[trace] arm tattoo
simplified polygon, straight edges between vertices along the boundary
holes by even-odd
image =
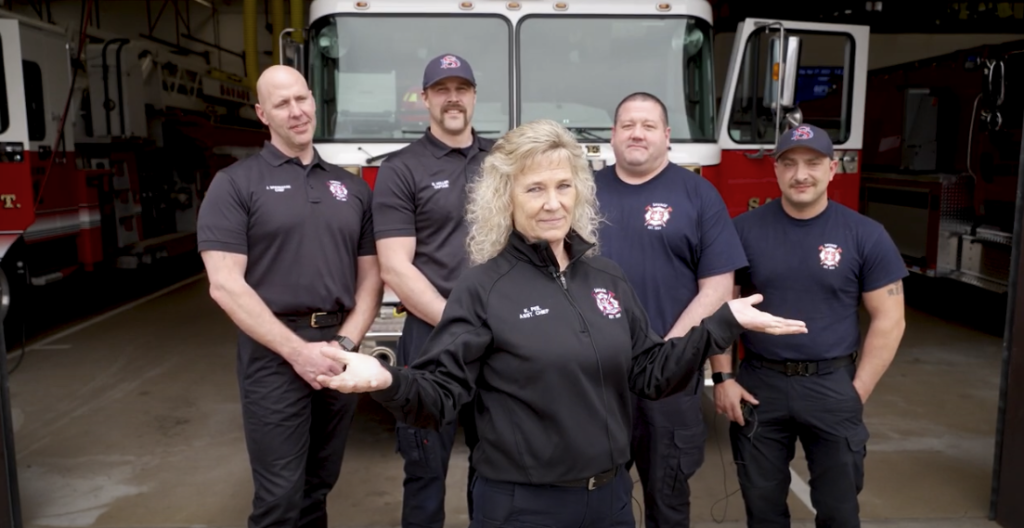
[[[903,289],[901,281],[891,284],[887,292],[889,296],[897,296],[902,294]]]

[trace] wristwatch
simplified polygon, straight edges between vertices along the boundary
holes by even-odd
[[[719,384],[727,380],[735,379],[735,375],[730,372],[716,372],[712,374],[712,380],[715,385]]]
[[[342,349],[346,351],[355,351],[357,345],[352,340],[345,336],[339,336],[334,337],[334,341],[338,342]]]

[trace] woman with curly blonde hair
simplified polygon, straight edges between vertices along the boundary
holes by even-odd
[[[406,369],[392,367],[367,355],[326,348],[321,353],[345,366],[342,374],[317,378],[322,385],[344,392],[369,392],[401,421],[416,427],[436,429],[455,419],[462,405],[471,404],[480,439],[471,456],[477,475],[472,487],[474,510],[471,526],[523,526],[629,528],[635,526],[631,505],[632,481],[624,465],[630,457],[631,392],[647,399],[660,399],[684,389],[694,379],[707,356],[722,353],[744,329],[779,334],[806,333],[803,322],[778,318],[752,308],[761,296],[732,300],[684,336],[665,341],[650,331],[645,312],[619,266],[595,253],[598,215],[593,179],[581,148],[569,132],[550,120],[525,123],[495,143],[469,196],[469,251],[474,265],[461,275],[419,360]]]
[[[597,232],[600,219],[596,197],[596,189],[591,169],[582,154],[582,149],[570,132],[553,121],[541,120],[526,124],[499,140],[481,166],[482,177],[468,187],[467,221],[469,226],[467,245],[471,264],[479,264],[491,259],[503,250],[513,229],[513,184],[515,175],[522,173],[539,158],[557,159],[568,167],[571,173],[571,183],[576,193],[569,222],[571,229],[584,239],[595,245],[590,254],[597,254]]]

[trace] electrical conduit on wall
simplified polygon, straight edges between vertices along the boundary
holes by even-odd
[[[291,27],[295,30],[291,34],[292,39],[296,42],[301,44],[304,40],[303,30],[304,8],[304,0],[290,0]]]
[[[247,83],[254,92],[256,89],[256,82],[260,74],[258,48],[257,17],[257,0],[245,0],[243,11],[244,41],[244,46],[246,69],[246,79]]]
[[[270,13],[272,25],[272,64],[276,65],[280,63],[281,52],[280,47],[280,35],[285,26],[285,17],[284,0],[270,0]]]

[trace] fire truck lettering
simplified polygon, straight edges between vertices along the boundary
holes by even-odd
[[[757,197],[753,197],[748,200],[748,211],[756,208],[773,200],[773,198],[769,197],[764,199],[762,204],[761,199]]]
[[[16,198],[16,194],[0,194],[0,199],[3,203],[3,208],[7,209],[14,208],[20,208],[22,204],[15,204]]]

